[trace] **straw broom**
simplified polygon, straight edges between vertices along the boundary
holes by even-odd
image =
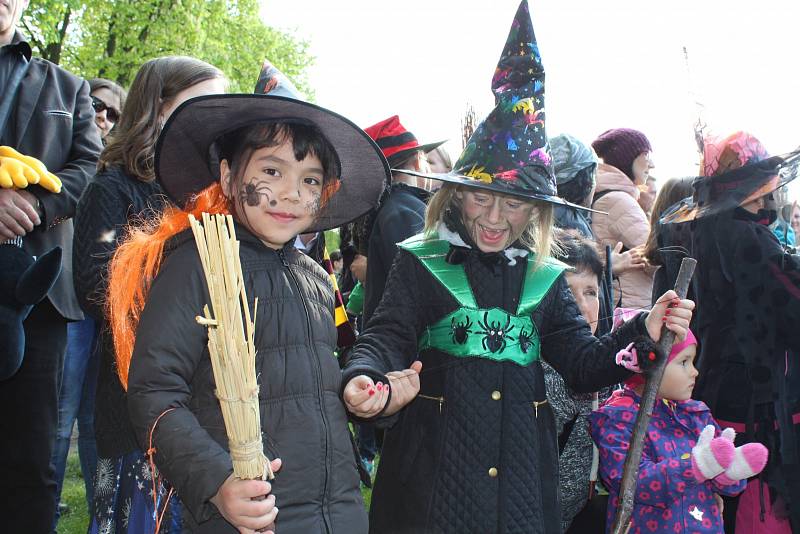
[[[212,215],[202,213],[202,225],[190,214],[189,218],[208,286],[211,303],[204,306],[203,316],[196,316],[197,322],[208,328],[208,345],[216,387],[215,394],[219,400],[229,442],[229,448],[235,476],[241,479],[274,479],[270,464],[263,451],[258,394],[259,388],[256,377],[254,337],[255,327],[255,310],[252,321],[245,291],[239,253],[239,243],[236,237],[231,215]],[[254,310],[258,308],[256,299]]]

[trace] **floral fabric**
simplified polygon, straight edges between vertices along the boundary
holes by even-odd
[[[712,480],[698,483],[692,472],[691,451],[703,428],[711,423],[719,429],[706,404],[693,400],[678,402],[659,399],[655,405],[648,429],[640,465],[630,534],[663,533],[724,533],[723,522],[714,494],[735,496],[745,488],[744,480],[729,486],[723,486]],[[619,503],[618,495],[623,472],[623,468],[640,402],[638,395],[630,388],[615,391],[604,406],[590,415],[590,432],[600,451],[600,477],[610,492],[606,529],[611,530]]]

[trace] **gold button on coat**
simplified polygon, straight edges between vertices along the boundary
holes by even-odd
[[[491,398],[496,401],[500,400],[501,398],[501,394],[500,392],[495,390],[491,394]]]
[[[489,476],[493,478],[497,477],[498,473],[498,470],[495,468],[493,467],[488,470],[488,472]]]

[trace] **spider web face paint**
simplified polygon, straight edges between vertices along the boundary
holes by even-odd
[[[314,216],[316,216],[320,210],[321,206],[321,193],[315,191],[311,200],[305,204],[305,208],[307,212]]]

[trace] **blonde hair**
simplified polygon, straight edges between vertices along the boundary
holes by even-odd
[[[519,239],[520,244],[535,254],[535,263],[536,269],[545,259],[558,256],[560,252],[559,244],[554,234],[554,217],[552,204],[542,201],[531,200],[526,201],[533,206],[530,218]],[[439,225],[448,209],[455,208],[460,212],[461,208],[459,199],[455,193],[469,189],[462,186],[446,182],[433,196],[429,202],[426,211],[424,232],[426,239],[432,238],[435,234]]]

